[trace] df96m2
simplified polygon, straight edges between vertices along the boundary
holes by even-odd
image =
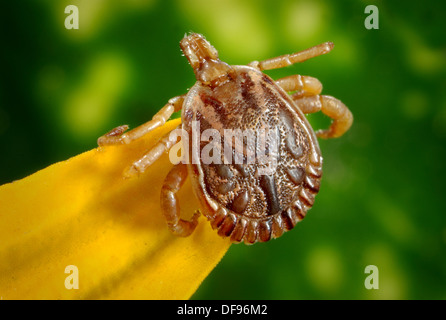
[[[221,314],[225,315],[226,314],[233,315],[237,314],[238,315],[242,314],[247,315],[267,315],[267,305],[241,305],[235,304],[227,305],[223,304],[221,307]]]

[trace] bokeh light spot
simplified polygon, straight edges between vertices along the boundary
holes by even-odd
[[[332,247],[324,246],[319,246],[312,249],[306,261],[307,272],[311,281],[316,288],[322,291],[329,292],[335,291],[339,289],[344,279],[344,269],[341,258],[338,251]]]
[[[291,43],[295,43],[300,46],[303,44],[308,44],[321,32],[324,27],[324,21],[325,9],[319,1],[300,1],[298,2],[288,3],[283,7],[285,20],[283,20],[284,26],[284,30]]]
[[[123,57],[114,53],[106,53],[92,60],[86,72],[85,78],[81,80],[79,86],[74,88],[68,95],[64,106],[63,119],[69,132],[79,137],[90,138],[97,135],[99,129],[107,123],[117,107],[118,100],[124,93],[130,79],[130,68],[126,59]]]

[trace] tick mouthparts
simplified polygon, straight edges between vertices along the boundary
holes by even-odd
[[[214,60],[218,60],[218,53],[216,49],[201,35],[196,33],[191,33],[190,35],[186,35],[180,42],[181,49],[191,64],[192,68],[196,69],[200,67],[205,61]]]
[[[184,54],[193,68],[198,82],[199,81],[204,85],[217,86],[227,81],[232,70],[231,66],[219,60],[217,50],[200,34],[193,33],[185,36],[180,42],[180,46]]]

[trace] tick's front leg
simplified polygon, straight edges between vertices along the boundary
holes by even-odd
[[[161,192],[161,208],[166,219],[170,231],[179,236],[189,236],[195,229],[198,223],[199,211],[196,211],[191,220],[191,221],[184,220],[180,218],[180,205],[179,205],[176,193],[179,191],[187,177],[188,173],[186,164],[180,163],[175,165],[168,174],[164,182]]]
[[[268,70],[281,68],[297,63],[299,63],[317,56],[325,54],[331,51],[334,46],[332,42],[326,42],[310,48],[293,54],[288,54],[258,62],[259,61],[254,61],[249,64],[250,66],[255,67],[262,71],[263,70]]]
[[[316,133],[317,136],[323,138],[334,138],[342,136],[351,127],[353,120],[353,116],[350,110],[339,100],[331,96],[319,95],[313,95],[315,96],[303,97],[298,97],[294,99],[295,105],[305,114],[321,111],[328,116],[333,119],[329,129],[323,130],[318,130]]]
[[[158,127],[163,125],[171,116],[175,112],[181,110],[185,95],[181,95],[173,98],[169,100],[167,104],[158,112],[154,115],[152,119],[144,124],[126,133],[123,133],[128,129],[127,125],[120,126],[112,130],[98,139],[98,145],[101,146],[108,145],[127,144],[134,140],[138,139],[147,133]]]

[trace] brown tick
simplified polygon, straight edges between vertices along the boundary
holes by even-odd
[[[172,98],[150,121],[128,132],[126,125],[118,127],[98,139],[99,146],[129,143],[165,123],[175,111],[182,110],[182,122],[180,126],[189,136],[193,136],[193,123],[199,123],[199,134],[210,128],[224,135],[227,129],[254,132],[265,130],[275,131],[278,137],[276,156],[277,161],[272,174],[258,174],[263,165],[247,161],[247,150],[257,150],[256,146],[248,145],[248,139],[243,135],[241,161],[233,163],[227,161],[227,154],[221,157],[220,163],[205,161],[200,157],[206,147],[201,138],[196,149],[189,147],[188,160],[177,163],[168,174],[161,191],[161,207],[170,230],[176,235],[189,236],[197,226],[200,210],[196,212],[190,221],[180,218],[180,209],[176,194],[189,174],[195,194],[199,200],[202,213],[222,237],[230,237],[232,241],[252,244],[258,241],[263,242],[278,237],[295,226],[313,205],[315,196],[319,190],[322,171],[322,158],[317,137],[326,138],[339,137],[349,129],[353,120],[352,114],[342,102],[330,96],[320,95],[323,86],[316,78],[298,75],[288,76],[275,81],[261,71],[282,68],[327,53],[334,47],[330,41],[291,55],[285,55],[259,62],[255,61],[246,66],[232,66],[219,60],[217,50],[200,34],[190,34],[181,39],[180,46],[194,71],[197,81],[187,94]],[[142,173],[163,154],[172,148],[178,141],[167,134],[160,142],[126,170],[125,176],[130,177]],[[314,132],[304,115],[320,111],[333,119],[329,129]],[[224,139],[217,142],[223,151]],[[274,153],[268,143],[266,153]],[[190,161],[194,157],[199,161]]]

